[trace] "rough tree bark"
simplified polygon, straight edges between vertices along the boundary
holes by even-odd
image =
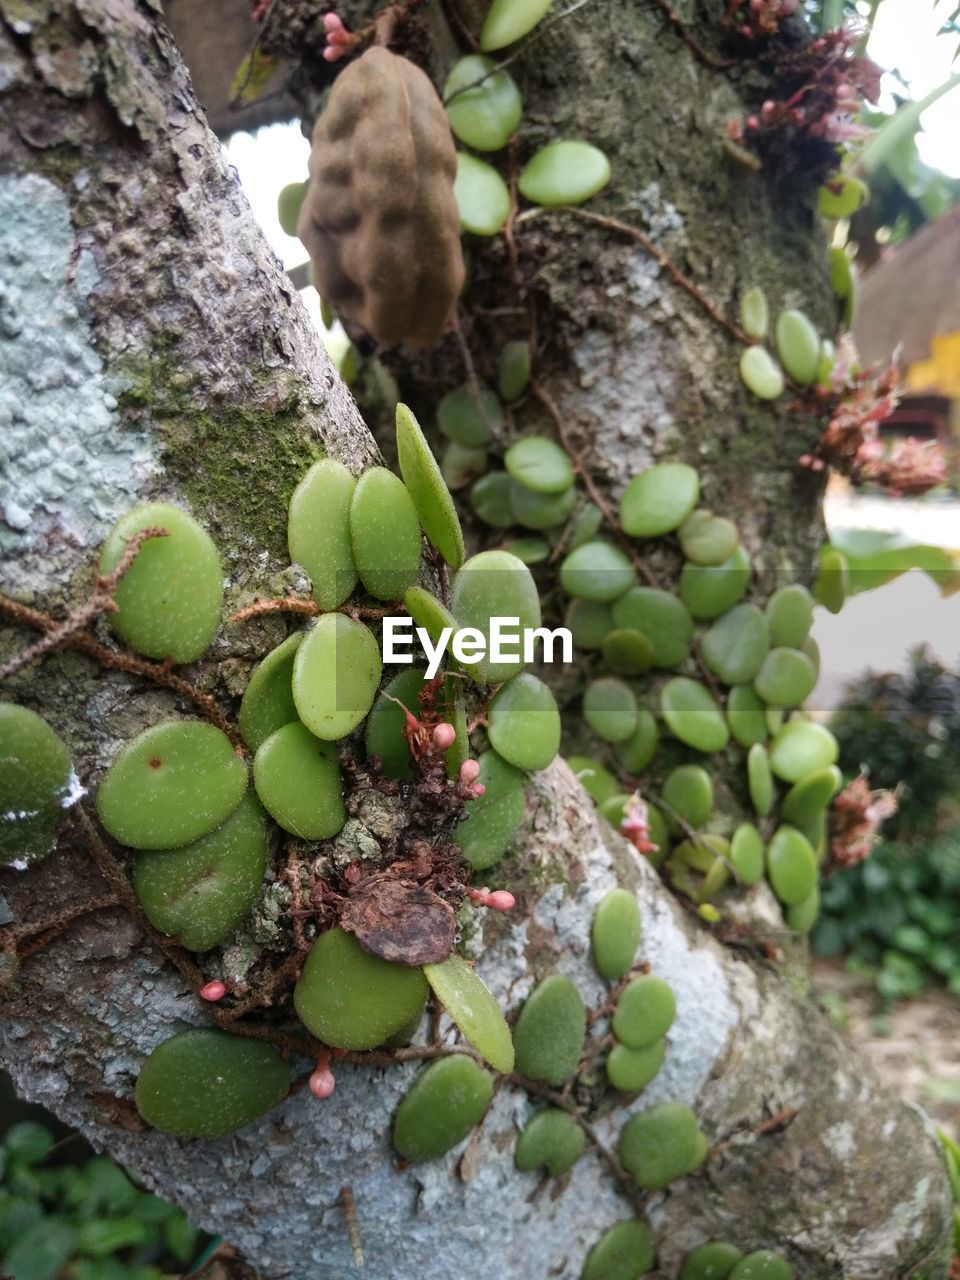
[[[107,528],[138,496],[171,496],[188,503],[217,539],[228,569],[228,606],[283,587],[285,500],[308,462],[327,452],[358,472],[376,456],[375,442],[314,339],[300,303],[258,234],[152,0],[0,0],[0,220],[4,591],[58,615],[86,596],[94,553]],[[603,1001],[586,946],[592,908],[614,881],[637,888],[645,923],[645,955],[678,995],[665,1070],[628,1108],[603,1103],[594,1119],[598,1139],[610,1147],[626,1113],[667,1097],[694,1105],[714,1151],[702,1171],[645,1200],[666,1274],[704,1237],[786,1250],[801,1278],[945,1277],[949,1245],[949,1193],[929,1123],[882,1089],[804,995],[802,976],[721,948],[679,909],[644,862],[598,820],[561,763],[534,778],[518,850],[502,871],[521,899],[513,919],[475,932],[479,968],[505,1006],[515,1007],[541,975],[557,968],[575,980],[589,1004]],[[391,1115],[416,1066],[340,1068],[335,1098],[321,1105],[303,1091],[228,1141],[186,1142],[133,1128],[132,1088],[142,1058],[178,1024],[203,1022],[193,994],[120,910],[84,918],[28,962],[5,997],[0,1053],[23,1095],[45,1104],[239,1247],[270,1277],[351,1275],[350,1246],[337,1201],[342,1185],[353,1186],[369,1273],[385,1280],[578,1275],[586,1251],[605,1226],[633,1209],[593,1150],[554,1191],[535,1198],[513,1169],[511,1136],[532,1105],[512,1087],[501,1088],[480,1132],[446,1159],[400,1171],[392,1163],[387,1134]],[[695,301],[677,293],[644,250],[608,232],[550,217],[517,236],[521,268],[536,275],[546,380],[564,415],[586,428],[591,460],[611,491],[652,456],[684,455],[704,470],[714,504],[735,513],[763,573],[808,568],[818,532],[815,491],[791,466],[815,427],[747,404],[734,377],[736,348]],[[724,162],[717,127],[759,89],[748,72],[737,82],[702,65],[665,28],[657,5],[599,0],[547,34],[520,69],[534,135],[586,135],[610,153],[617,178],[604,208],[648,228],[726,308],[745,282],[827,318],[828,302],[809,209],[792,191]],[[120,742],[159,715],[191,710],[169,693],[66,652],[11,680],[3,694],[40,709],[69,742],[80,776],[91,789]],[[87,853],[66,834],[57,852],[29,873],[0,872],[0,890],[15,925],[47,919],[104,889]],[[281,622],[225,631],[196,678],[228,707],[256,659],[283,636]],[[452,339],[428,360],[396,365],[411,399],[424,407],[462,376]],[[477,253],[474,286],[496,304],[505,294],[503,248]],[[283,943],[269,889],[245,952]],[[468,322],[468,340],[479,353],[492,334],[479,310]],[[428,63],[453,46],[433,12]],[[0,659],[31,638],[6,626]],[[245,963],[240,945],[227,951],[225,969]]]

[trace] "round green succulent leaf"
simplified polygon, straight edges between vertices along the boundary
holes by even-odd
[[[67,748],[43,718],[27,708],[12,703],[0,702],[0,859],[0,865],[32,863],[45,856],[53,846],[57,829],[71,800],[72,766]]]
[[[697,1247],[688,1254],[680,1274],[680,1280],[728,1280],[733,1268],[742,1257],[742,1252],[733,1245],[723,1242],[708,1242]]]
[[[648,1190],[659,1189],[688,1172],[695,1162],[698,1152],[698,1131],[695,1116],[688,1106],[677,1103],[663,1102],[632,1116],[621,1131],[619,1151],[622,1164],[641,1187]]]
[[[325,1044],[349,1050],[362,1050],[374,1048],[399,1031],[421,1010],[428,993],[428,984],[421,969],[389,962],[366,952],[354,936],[338,927],[321,934],[313,945],[294,990],[294,1005],[298,1016],[310,1032]]]
[[[571,756],[567,758],[568,767],[598,806],[620,792],[620,785],[612,773],[596,760],[582,756]]]
[[[729,854],[730,861],[741,884],[751,886],[759,882],[763,875],[765,862],[763,841],[757,828],[752,823],[741,823],[735,830],[731,839]]]
[[[483,522],[495,528],[506,528],[513,524],[515,519],[512,503],[513,479],[505,472],[492,472],[479,478],[472,486],[470,492],[470,499],[476,513]]]
[[[727,697],[726,713],[732,736],[742,747],[747,748],[766,741],[768,734],[764,704],[750,684],[732,686]]]
[[[151,527],[167,529],[167,536],[147,538],[113,594],[118,609],[108,614],[110,624],[130,648],[148,657],[183,663],[195,661],[206,651],[218,627],[223,596],[223,573],[219,555],[210,536],[186,511],[166,503],[152,503],[136,507],[119,519],[106,539],[99,558],[99,571],[104,576],[114,572],[132,536]]]
[[[461,445],[454,441],[449,441],[444,448],[440,461],[441,472],[445,482],[451,490],[458,490],[475,481],[485,473],[487,468],[487,453],[484,447],[471,448]]]
[[[463,853],[476,871],[484,870],[495,864],[505,853],[523,817],[524,809],[523,775],[491,749],[479,756],[480,772],[477,780],[485,787],[484,795],[467,802],[465,817],[457,827],[456,839]]]
[[[766,296],[762,289],[757,286],[753,286],[744,293],[740,305],[740,316],[741,326],[748,337],[758,340],[765,338],[767,334],[769,322],[769,310]]]
[[[641,538],[660,536],[679,528],[694,510],[699,497],[699,477],[692,467],[679,463],[659,463],[632,478],[620,499],[619,510],[621,526],[629,536]]]
[[[471,1058],[458,1054],[437,1060],[423,1070],[400,1103],[393,1125],[393,1144],[402,1157],[415,1162],[438,1158],[462,1141],[483,1117],[492,1097],[493,1081],[491,1075]]]
[[[816,601],[834,615],[839,613],[849,593],[849,567],[846,555],[835,549],[829,548],[821,552],[817,580],[814,585],[813,594]]]
[[[551,494],[540,492],[528,488],[514,480],[510,495],[511,506],[516,522],[528,529],[539,530],[556,528],[568,519],[576,506],[577,498],[575,489],[571,487],[558,494]]]
[[[778,730],[770,747],[770,765],[776,776],[790,783],[797,783],[806,776],[836,763],[838,752],[838,744],[832,733],[822,725],[800,720],[791,720]]]
[[[466,667],[468,674],[478,682],[493,683],[508,680],[519,673],[525,664],[521,656],[494,661],[490,653],[491,637],[491,620],[495,618],[517,619],[516,626],[520,633],[539,627],[541,622],[540,601],[536,584],[527,566],[515,556],[503,551],[486,551],[470,558],[454,576],[451,591],[451,610],[462,628],[474,628],[485,638],[486,656]]]
[[[848,218],[858,211],[869,195],[869,190],[866,184],[858,178],[838,172],[829,177],[818,193],[818,208],[821,215],[831,219]]]
[[[143,731],[126,745],[106,773],[97,794],[97,809],[104,826],[115,839],[136,849],[173,849],[195,842],[220,826],[238,806],[247,786],[247,769],[224,733],[211,724],[199,721],[167,721]]]
[[[747,388],[753,395],[762,400],[774,400],[782,394],[785,388],[785,381],[780,367],[764,347],[756,345],[747,347],[742,353],[739,366],[741,379]]]
[[[789,707],[798,705],[811,693],[816,681],[816,674],[812,663],[807,655],[797,649],[780,647],[771,649],[763,661],[754,681],[755,691],[765,703],[772,706]]]
[[[514,1051],[510,1031],[499,1005],[482,980],[464,959],[454,952],[444,962],[424,965],[424,974],[434,993],[462,1034],[493,1068],[503,1073],[512,1071],[514,1063]]]
[[[521,1075],[556,1086],[564,1084],[575,1071],[583,1048],[586,1031],[586,1013],[580,994],[569,979],[559,974],[552,974],[537,986],[524,1004],[514,1029],[514,1042],[516,1069]]]
[[[809,319],[802,311],[793,309],[780,312],[776,327],[776,345],[781,364],[791,378],[802,385],[809,385],[816,380],[820,355],[820,337]]]
[[[617,888],[607,893],[598,905],[594,913],[591,933],[594,962],[600,975],[609,980],[616,980],[623,977],[632,968],[641,937],[641,918],[635,895],[623,889]]]
[[[770,759],[767,749],[761,744],[755,744],[749,748],[747,759],[748,787],[752,803],[758,816],[764,817],[770,812],[775,794]]]
[[[324,614],[306,637],[294,657],[293,696],[299,717],[315,736],[327,741],[343,738],[362,722],[372,706],[380,682],[382,667],[379,645],[371,631],[361,623],[342,614]]]
[[[404,484],[413,502],[420,525],[430,542],[451,568],[458,569],[465,559],[464,539],[457,511],[438,464],[415,417],[406,405],[398,404],[396,411],[396,431],[399,465]]]
[[[547,494],[560,494],[572,487],[574,476],[571,462],[565,451],[554,441],[545,437],[529,436],[516,441],[507,451],[504,461],[508,473],[523,486],[536,492]]]
[[[609,668],[619,675],[636,675],[648,670],[653,663],[654,655],[654,648],[651,642],[643,632],[627,628],[615,628],[605,636],[601,647],[604,661]]]
[[[522,673],[502,687],[491,702],[488,713],[488,734],[491,744],[499,755],[517,768],[531,770],[543,769],[553,760],[559,748],[561,731],[560,715],[553,693],[543,681],[528,673]]]
[[[750,575],[750,563],[742,546],[738,545],[730,557],[720,565],[699,565],[688,561],[681,570],[680,585],[680,597],[693,617],[702,620],[713,620],[734,607],[741,599],[748,587]]]
[[[643,1049],[664,1036],[672,1025],[676,1014],[676,1001],[671,987],[662,979],[650,974],[645,974],[631,980],[620,995],[612,1022],[613,1033],[619,1042],[632,1049]]]
[[[570,552],[563,561],[560,568],[561,586],[567,594],[581,599],[604,602],[615,601],[636,584],[636,571],[625,553],[612,544],[601,540],[594,540],[585,543]]]
[[[407,711],[418,717],[420,707],[419,696],[425,682],[425,670],[412,667],[401,672],[386,683],[374,702],[364,727],[364,737],[367,757],[375,756],[380,759],[382,772],[387,777],[410,781],[413,776],[408,745],[404,733]]]
[[[441,432],[454,442],[466,448],[485,447],[503,426],[503,414],[498,398],[488,387],[481,383],[475,389],[466,385],[448,392],[441,400],[437,410],[437,419]]]
[[[701,643],[701,654],[706,665],[724,683],[730,685],[746,684],[757,676],[769,652],[769,635],[767,621],[758,607],[752,604],[739,604],[724,614],[704,634]]]
[[[799,649],[807,639],[813,622],[813,599],[809,591],[803,586],[795,583],[784,586],[776,590],[766,603],[765,611],[772,646]]]
[[[550,546],[544,539],[532,536],[513,539],[503,545],[504,550],[520,559],[524,564],[531,566],[543,563],[549,558]]]
[[[613,743],[622,742],[631,737],[637,727],[639,713],[635,694],[631,688],[621,680],[611,677],[602,677],[590,682],[583,696],[583,715],[592,730],[605,741]]]
[[[820,906],[820,894],[818,885],[814,885],[809,895],[800,902],[788,906],[785,915],[788,927],[796,932],[806,934],[810,932],[818,919]]]
[[[268,844],[265,814],[255,795],[248,792],[224,824],[205,838],[177,850],[140,852],[133,865],[133,887],[148,919],[160,931],[177,938],[183,947],[201,953],[223,942],[248,915],[260,894],[267,862]]]
[[[289,1068],[274,1045],[214,1029],[194,1028],[179,1033],[161,1043],[149,1054],[138,1075],[135,1094],[137,1108],[148,1124],[161,1131],[183,1137],[212,1139],[229,1135],[266,1113],[283,1098],[289,1086]]]
[[[613,617],[609,605],[604,602],[573,598],[568,604],[563,624],[570,630],[574,645],[580,649],[593,650],[600,649],[607,634],[614,629]]]
[[[510,402],[518,398],[525,391],[530,379],[531,365],[531,354],[529,341],[525,339],[507,342],[501,349],[498,359],[497,389],[503,400]]]
[[[777,828],[767,848],[767,873],[772,886],[778,898],[787,905],[792,905],[805,901],[816,886],[818,873],[816,857],[808,840],[796,829],[786,824]]]
[[[594,540],[603,523],[603,516],[599,509],[593,503],[585,503],[577,512],[572,521],[567,542],[568,549],[572,551],[585,544]]]
[[[445,83],[443,97],[451,129],[458,140],[479,151],[495,151],[504,147],[518,126],[522,113],[522,98],[514,80],[506,70],[497,70],[493,59],[479,55],[468,55],[456,62]]]
[[[615,746],[618,761],[628,773],[637,774],[643,771],[653,758],[659,741],[659,733],[656,719],[647,708],[639,708],[637,715],[637,725],[632,735]]]
[[[549,10],[552,0],[493,0],[486,17],[480,36],[480,48],[484,53],[496,51],[520,39],[536,26]]]
[[[807,775],[791,787],[782,801],[780,814],[785,821],[801,829],[815,822],[842,786],[842,774],[834,764]]]
[[[307,182],[296,182],[285,185],[279,192],[277,206],[278,221],[284,234],[293,237],[297,236],[297,226],[301,207],[306,194]]]
[[[299,720],[275,731],[257,750],[253,766],[254,785],[260,801],[277,823],[285,830],[305,840],[324,840],[338,834],[347,818],[342,796],[340,768],[331,744],[315,737]]]
[[[733,522],[704,509],[699,509],[692,512],[679,528],[678,535],[681,547],[687,559],[699,564],[712,565],[724,563],[734,551],[738,542],[738,532]]]
[[[457,204],[462,228],[470,233],[487,237],[495,235],[503,228],[509,216],[511,204],[509,190],[499,172],[488,163],[464,152],[458,152],[454,194]]]
[[[421,587],[411,587],[402,598],[404,606],[416,625],[422,627],[433,640],[438,641],[445,627],[455,631],[458,624],[452,614],[438,598]]]
[[[615,601],[612,610],[614,625],[619,628],[638,630],[646,636],[652,645],[654,666],[665,669],[673,669],[687,658],[693,635],[693,621],[687,608],[676,596],[657,588],[635,586]]]
[[[585,1133],[568,1112],[556,1107],[548,1107],[536,1112],[518,1137],[515,1150],[515,1164],[518,1170],[531,1171],[545,1168],[550,1177],[560,1177],[570,1169],[583,1152],[585,1144]]]
[[[243,694],[238,715],[238,726],[245,743],[254,751],[278,729],[296,720],[297,713],[293,698],[292,683],[294,657],[303,639],[303,633],[294,633],[268,654],[255,669]]]
[[[398,600],[415,583],[419,573],[421,550],[421,535],[417,509],[410,493],[404,483],[387,468],[372,467],[359,478],[350,507],[350,534],[356,568],[363,585],[370,594],[380,600]],[[408,464],[411,452],[407,449]],[[448,539],[452,532],[447,528]],[[437,470],[437,480],[442,484]]]
[[[771,1251],[761,1250],[747,1255],[740,1260],[729,1274],[729,1280],[793,1280],[794,1272],[792,1267],[781,1255]]]
[[[710,691],[703,685],[687,677],[675,677],[666,683],[661,691],[661,711],[664,719],[674,736],[687,745],[706,753],[722,750],[729,740],[729,732],[723,713]]]
[[[652,1232],[646,1223],[634,1218],[617,1223],[606,1231],[592,1248],[587,1257],[580,1280],[640,1280],[653,1268],[654,1254]]]
[[[607,1057],[605,1067],[608,1080],[613,1088],[626,1093],[638,1093],[648,1086],[660,1071],[665,1056],[666,1044],[665,1039],[661,1038],[641,1049],[632,1049],[622,1044],[614,1045]]]
[[[563,140],[549,144],[534,154],[521,171],[517,184],[521,194],[532,203],[547,207],[579,204],[591,198],[609,183],[611,172],[609,158],[595,146],[580,140]]]
[[[356,479],[340,462],[325,458],[311,467],[294,490],[288,510],[288,545],[291,561],[302,565],[311,581],[314,598],[322,610],[332,610],[349,598],[357,582],[350,531],[350,509],[356,486]]]
[[[661,792],[661,797],[668,815],[673,814],[695,828],[703,827],[708,820],[713,808],[714,795],[712,781],[707,771],[700,766],[691,764],[676,766],[665,779]]]

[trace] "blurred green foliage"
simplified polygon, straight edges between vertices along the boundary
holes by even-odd
[[[0,1148],[0,1275],[11,1280],[160,1280],[185,1269],[200,1247],[200,1234],[176,1207],[138,1188],[111,1158],[97,1155],[80,1164],[56,1164],[55,1136],[42,1124],[27,1119],[10,1127]]]
[[[825,955],[848,954],[849,966],[870,975],[885,1003],[917,995],[929,982],[943,982],[951,992],[960,996],[960,678],[918,649],[912,654],[908,673],[870,674],[851,686],[831,725],[840,745],[840,765],[848,775],[866,765],[873,788],[901,787],[899,812],[887,825],[885,839],[863,864],[839,871],[825,881],[822,896],[822,915],[814,934],[814,949]]]

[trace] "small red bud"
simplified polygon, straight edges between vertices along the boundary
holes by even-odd
[[[475,783],[480,773],[480,766],[479,761],[471,758],[464,761],[460,768],[460,781],[466,785]]]
[[[445,722],[435,726],[432,734],[433,742],[437,749],[441,751],[445,751],[452,747],[456,740],[456,732],[454,726]]]
[[[516,904],[515,896],[506,890],[498,890],[489,894],[486,900],[486,906],[497,911],[508,911],[513,909]]]
[[[216,1002],[222,999],[226,993],[226,986],[222,981],[216,980],[212,980],[204,985],[198,993],[201,998],[209,1002]]]
[[[486,788],[484,784],[477,782],[472,786],[472,793],[474,798],[480,798],[485,794]]]
[[[329,1067],[318,1067],[309,1077],[309,1088],[314,1097],[318,1099],[324,1099],[330,1097],[335,1088],[335,1079]]]

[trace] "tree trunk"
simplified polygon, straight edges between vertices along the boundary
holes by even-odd
[[[536,1101],[507,1081],[479,1130],[445,1159],[401,1169],[392,1162],[388,1125],[417,1064],[338,1067],[334,1098],[320,1103],[303,1090],[227,1141],[180,1141],[138,1126],[132,1090],[143,1057],[178,1024],[203,1024],[202,1010],[184,980],[119,909],[85,916],[24,964],[6,999],[1,1058],[24,1096],[45,1104],[241,1250],[268,1276],[346,1274],[352,1251],[337,1196],[352,1186],[369,1274],[388,1280],[545,1276],[573,1280],[603,1228],[641,1208],[655,1229],[660,1267],[673,1275],[686,1250],[707,1237],[785,1250],[803,1280],[946,1276],[951,1203],[935,1140],[924,1117],[883,1090],[802,992],[799,973],[719,945],[670,897],[648,865],[598,819],[562,763],[533,778],[517,853],[500,868],[519,899],[510,921],[486,922],[472,942],[479,969],[505,1007],[515,1008],[541,976],[556,969],[574,979],[588,1005],[601,1007],[606,992],[588,962],[593,907],[615,882],[636,890],[643,910],[645,959],[674,987],[679,1011],[663,1072],[635,1103],[598,1102],[590,1113],[597,1142],[566,1179],[543,1193],[514,1169],[512,1137]],[[60,616],[87,596],[96,550],[113,521],[140,497],[173,497],[191,506],[224,552],[230,608],[284,588],[286,503],[309,462],[327,453],[358,473],[376,457],[376,444],[312,335],[302,307],[263,241],[203,119],[178,56],[150,0],[0,0],[0,255],[2,278],[4,592]],[[708,501],[735,514],[762,575],[808,570],[819,529],[814,488],[792,465],[817,428],[748,402],[736,378],[737,347],[694,298],[678,293],[643,248],[612,231],[550,216],[517,233],[521,268],[537,297],[544,380],[611,493],[652,456],[687,456],[706,474]],[[749,283],[825,317],[829,300],[809,207],[790,187],[729,166],[719,141],[722,121],[762,88],[703,67],[663,26],[661,11],[631,2],[590,5],[550,30],[521,65],[528,114],[544,137],[576,133],[606,148],[617,176],[604,210],[650,229],[725,310]],[[189,708],[172,693],[68,651],[13,677],[3,694],[40,710],[69,743],[82,782],[91,790],[121,741],[162,715]],[[701,1171],[642,1201],[626,1191],[609,1156],[626,1115],[665,1098],[694,1104],[712,1151]],[[0,872],[0,886],[15,926],[50,920],[105,889],[88,851],[68,832],[56,853],[26,873]],[[222,632],[211,658],[191,674],[225,708],[232,707],[254,662],[284,635],[276,618]],[[420,407],[463,378],[452,338],[428,358],[400,366],[402,385]],[[253,931],[224,955],[226,969],[287,938],[269,919],[279,899],[268,888]],[[512,294],[499,244],[476,254],[472,287],[493,307]],[[494,334],[479,311],[468,317],[467,338],[475,352],[527,331]],[[0,660],[33,637],[6,626]],[[433,14],[434,49],[451,47]]]

